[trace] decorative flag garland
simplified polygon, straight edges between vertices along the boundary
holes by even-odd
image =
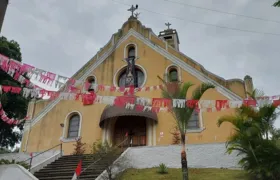
[[[110,105],[114,105],[128,109],[134,109],[140,111],[151,111],[155,112],[170,111],[171,108],[183,108],[187,107],[195,109],[197,111],[204,111],[208,112],[219,111],[231,108],[238,108],[244,105],[246,106],[261,107],[265,104],[273,104],[276,106],[280,106],[280,95],[268,97],[261,97],[256,100],[247,99],[242,101],[218,100],[199,100],[201,101],[194,100],[178,99],[150,98],[122,96],[117,97],[113,96],[99,96],[93,92],[89,93],[81,93],[81,90],[75,87],[78,83],[82,83],[84,82],[62,76],[36,68],[30,65],[13,60],[5,56],[0,54],[0,68],[16,80],[27,87],[27,88],[8,86],[0,86],[0,93],[10,93],[21,94],[26,98],[30,97],[33,98],[43,97],[46,95],[50,96],[51,100],[58,98],[62,98],[64,100],[79,100],[81,99],[84,105],[90,105],[96,103],[100,103]],[[161,90],[163,85],[152,86],[143,88],[107,86],[107,85],[90,84],[89,82],[85,82],[84,85],[85,89],[89,89],[90,86],[95,92],[99,91],[122,92],[126,95],[144,91]],[[51,86],[55,82],[55,87],[60,89],[62,86],[66,84],[66,91],[62,92],[52,91],[45,90],[34,84],[28,80],[33,76],[38,81]],[[0,103],[0,117],[9,124],[18,124],[27,118],[21,120],[17,120],[8,118]]]
[[[87,93],[81,93],[75,89],[71,92],[59,92],[49,91],[42,89],[32,89],[9,86],[0,86],[0,93],[14,93],[19,94],[22,92],[23,97],[31,97],[35,98],[41,96],[48,95],[52,98],[60,98],[64,100],[71,100],[82,101],[83,105],[91,105],[95,103],[108,104],[106,105],[122,107],[127,109],[141,111],[151,111],[156,113],[163,112],[169,112],[173,108],[184,108],[186,107],[195,109],[198,113],[199,111],[206,112],[212,112],[219,111],[232,108],[238,108],[244,105],[246,106],[261,107],[267,104],[273,104],[276,106],[280,106],[280,96],[264,97],[259,98],[258,100],[248,99],[238,101],[226,100],[197,100],[175,99],[155,98],[151,98],[128,96],[100,96],[93,92]],[[9,124],[19,124],[22,120],[9,119],[4,111],[0,101],[0,115],[3,120]]]
[[[56,75],[55,73],[49,72],[24,63],[21,63],[12,59],[10,59],[4,55],[0,54],[0,68],[8,74],[14,79],[22,84],[25,84],[27,87],[32,88],[43,89],[38,86],[31,83],[29,79],[33,76],[34,78],[40,82],[45,84],[51,86],[55,83],[55,87],[59,89],[66,83],[67,85],[67,91],[72,89],[73,90],[77,84],[84,84],[85,89],[90,89],[88,88],[92,86],[92,87],[95,91],[100,90],[100,91],[123,92],[127,92],[131,91],[133,92],[146,91],[159,90],[161,87],[161,85],[154,86],[142,88],[138,88],[130,87],[130,88],[110,86],[104,85],[99,85],[95,84],[93,85],[88,82],[79,81],[72,78],[68,78],[60,75]],[[23,77],[26,76],[27,78]]]
[[[29,119],[28,118],[28,117],[23,118],[25,119],[17,120],[13,118],[9,118],[3,108],[1,102],[0,103],[0,116],[3,121],[10,125],[17,125],[24,121],[25,120]]]

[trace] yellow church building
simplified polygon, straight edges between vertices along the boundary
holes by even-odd
[[[207,100],[241,100],[247,97],[245,91],[252,91],[253,87],[252,77],[246,76],[244,80],[236,79],[226,80],[208,71],[201,65],[186,55],[179,51],[180,40],[177,31],[168,27],[157,35],[151,29],[146,27],[135,17],[131,16],[122,26],[117,33],[113,34],[108,43],[97,52],[98,53],[71,77],[74,79],[92,84],[100,84],[121,87],[126,85],[128,75],[135,79],[134,84],[137,87],[147,87],[161,84],[157,76],[166,77],[166,75],[171,75],[171,81],[191,82],[196,85],[191,88],[192,90],[203,82],[209,82],[215,85],[215,89],[210,89],[203,95],[202,99]],[[38,152],[46,150],[62,142],[64,154],[69,154],[73,152],[74,147],[73,145],[78,137],[82,137],[82,142],[91,145],[98,140],[115,144],[122,141],[125,137],[126,132],[130,133],[132,146],[156,146],[171,145],[173,136],[170,132],[175,127],[175,121],[170,113],[166,112],[152,113],[154,112],[141,112],[104,104],[96,104],[85,106],[79,101],[62,100],[60,97],[54,100],[39,100],[30,102],[28,108],[28,115],[32,119],[25,123],[21,146],[21,151],[26,152]],[[216,112],[204,112],[194,113],[188,125],[189,128],[186,140],[188,144],[218,143],[225,142],[233,130],[230,124],[224,124],[219,128],[217,125],[217,119],[221,116],[235,112],[234,108]],[[137,97],[157,98],[161,98],[161,90],[135,92]],[[121,96],[121,92],[100,91],[96,91],[97,95],[112,96]],[[128,67],[127,59],[133,59],[133,73],[128,73]],[[81,83],[80,87],[86,92],[92,89],[84,89]]]

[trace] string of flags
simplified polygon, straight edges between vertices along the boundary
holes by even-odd
[[[151,111],[156,113],[161,112],[170,111],[171,108],[184,108],[186,107],[193,108],[197,111],[212,112],[232,108],[238,108],[243,105],[247,106],[260,107],[266,104],[273,104],[276,106],[280,106],[280,95],[268,97],[261,97],[256,100],[246,99],[242,101],[220,100],[204,100],[196,101],[198,100],[175,99],[152,98],[125,96],[125,95],[143,91],[162,90],[163,85],[152,86],[143,88],[125,87],[121,87],[93,84],[86,82],[85,83],[74,79],[61,76],[51,72],[45,71],[30,65],[16,61],[0,54],[0,68],[23,85],[25,85],[25,88],[9,86],[0,86],[0,93],[10,93],[21,94],[26,98],[30,97],[35,98],[43,97],[47,95],[52,99],[60,98],[64,100],[81,100],[84,105],[90,105],[96,103],[100,103],[113,106],[113,105],[133,110],[134,109],[140,111]],[[55,87],[60,89],[64,85],[66,84],[66,90],[62,92],[53,91],[49,91],[39,87],[28,80],[32,77],[34,77],[38,81],[51,86],[55,83]],[[21,120],[17,120],[9,118],[3,109],[0,101],[0,117],[9,124],[18,124],[27,118]],[[124,96],[102,96],[95,94],[99,91],[124,92]],[[75,86],[81,83],[85,86],[83,86],[86,90],[93,89],[94,91],[83,93]]]
[[[0,101],[0,118],[5,122],[10,125],[17,125],[24,121],[28,119],[28,117],[23,118],[25,119],[18,120],[13,118],[9,118],[4,110],[2,105]]]
[[[81,92],[56,92],[44,90],[40,90],[39,93],[43,91],[51,95],[52,98],[60,98],[63,100],[71,100],[82,101],[83,105],[91,105],[97,103],[106,104],[112,106],[116,106],[132,110],[143,111],[151,111],[156,113],[163,112],[169,112],[173,108],[184,108],[186,107],[195,109],[196,112],[210,112],[221,111],[227,109],[234,108],[238,108],[242,106],[242,105],[256,107],[261,107],[267,104],[272,104],[276,106],[280,106],[280,96],[264,97],[260,98],[256,100],[251,99],[239,100],[199,100],[176,99],[156,98],[152,98],[129,96],[100,96],[93,92],[79,93]],[[35,97],[39,95],[33,91],[29,94],[24,91],[28,88],[23,88],[8,86],[0,86],[0,92],[20,93],[23,89],[22,95],[26,97],[30,95]],[[12,120],[9,121],[4,113],[0,114],[6,119],[4,120],[10,123]],[[55,96],[51,94],[55,92]]]
[[[44,89],[30,82],[31,77],[34,77],[34,79],[46,85],[52,86],[55,82],[55,87],[59,89],[66,84],[66,92],[73,92],[80,91],[75,87],[79,84],[83,84],[83,87],[87,90],[91,88],[95,90],[95,92],[100,91],[122,92],[126,92],[130,91],[133,92],[146,91],[159,90],[161,87],[161,85],[147,87],[141,88],[133,88],[119,87],[104,85],[92,84],[88,82],[79,81],[72,78],[68,78],[60,75],[37,68],[28,64],[18,62],[5,56],[0,53],[0,68],[17,81],[29,88],[34,88],[38,91],[44,92]],[[29,89],[24,90],[27,92]]]
[[[0,68],[8,74],[14,79],[22,84],[25,84],[26,87],[32,88],[43,89],[38,86],[33,84],[29,79],[32,77],[36,80],[46,85],[51,86],[55,83],[55,87],[59,89],[64,85],[67,84],[67,91],[73,91],[78,84],[84,84],[85,89],[87,89],[91,88],[95,90],[116,92],[115,91],[121,92],[125,92],[129,90],[132,90],[132,88],[129,89],[124,87],[120,87],[110,86],[104,85],[92,84],[88,82],[84,82],[79,80],[77,80],[63,76],[37,68],[31,65],[25,63],[21,63],[12,59],[10,59],[4,55],[0,54]],[[161,88],[161,85],[156,85],[158,86],[154,86],[142,88],[133,88],[133,92],[157,90]]]

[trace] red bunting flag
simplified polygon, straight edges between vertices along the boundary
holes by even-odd
[[[80,160],[74,174],[72,178],[72,180],[77,180],[80,175],[82,171],[82,160]]]

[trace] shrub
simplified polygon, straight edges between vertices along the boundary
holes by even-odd
[[[167,174],[168,172],[167,166],[165,164],[161,163],[158,168],[158,173],[161,174]]]
[[[171,133],[173,137],[172,140],[172,144],[177,145],[175,144],[180,144],[181,141],[180,134],[178,126],[175,126],[172,132],[169,133]]]
[[[78,138],[76,142],[76,144],[74,144],[75,148],[73,153],[71,154],[74,155],[80,155],[84,154],[85,150],[85,147],[86,143],[82,143],[81,139],[83,138]]]
[[[7,164],[5,165],[10,164],[16,164],[20,165],[26,169],[29,169],[29,164],[28,164],[24,162],[16,162],[14,159],[10,161],[5,159],[1,159],[0,161],[0,165],[2,165]]]

